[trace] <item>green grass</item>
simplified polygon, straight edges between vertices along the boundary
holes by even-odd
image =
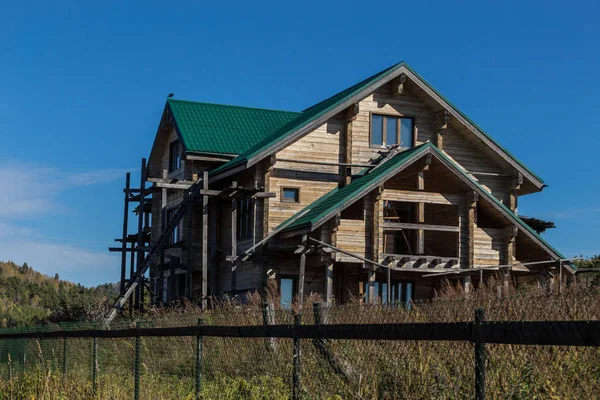
[[[309,399],[461,399],[474,397],[474,344],[464,342],[365,341],[331,340],[327,344],[346,376],[335,373],[310,340],[302,340],[301,379],[303,397]],[[132,399],[134,380],[133,370],[134,339],[98,339],[97,394],[92,393],[92,339],[69,339],[67,343],[67,376],[61,375],[63,343],[61,339],[6,343],[0,343],[14,357],[0,360],[0,399]],[[457,322],[473,320],[475,308],[484,308],[488,320],[598,320],[600,316],[600,294],[595,286],[572,285],[560,293],[548,293],[535,287],[513,288],[499,296],[494,281],[466,297],[459,288],[448,287],[432,301],[414,305],[412,309],[354,304],[333,307],[326,311],[329,323]],[[487,345],[487,399],[542,399],[595,398],[600,391],[600,349],[591,347]],[[291,339],[203,338],[202,399],[288,399],[291,395],[293,346]],[[195,364],[196,338],[191,337],[167,338],[142,338],[141,399],[192,399],[195,395]],[[262,312],[257,300],[247,305],[221,304],[217,309],[204,313],[192,306],[184,310],[153,311],[143,316],[142,326],[193,326],[201,316],[206,324],[225,325],[262,325]],[[291,311],[276,310],[276,323],[291,323],[293,318]],[[312,308],[308,307],[303,314],[303,323],[313,324]],[[140,322],[123,320],[113,324],[113,330]]]

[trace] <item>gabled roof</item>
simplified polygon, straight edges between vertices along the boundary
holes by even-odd
[[[175,123],[176,128],[183,142],[186,151],[191,152],[225,154],[237,155],[246,151],[282,126],[301,114],[295,112],[246,107],[168,99],[167,104]]]
[[[269,154],[275,145],[284,146],[294,140],[295,134],[311,128],[317,128],[322,122],[320,117],[326,116],[328,118],[340,112],[349,106],[348,100],[360,93],[368,93],[376,88],[372,86],[405,64],[401,62],[378,73],[349,88],[348,88],[325,100],[310,107],[302,112],[299,116],[271,134],[248,150],[224,165],[220,166],[210,173],[214,175],[219,172],[227,170],[239,165],[251,162],[255,159]]]
[[[336,114],[364,98],[379,87],[403,73],[414,82],[453,116],[463,124],[480,139],[508,162],[521,172],[539,188],[543,187],[543,180],[529,169],[472,121],[404,62],[400,62],[329,98],[305,110],[296,118],[278,129],[253,146],[249,149],[227,163],[211,171],[211,176],[227,175],[226,171],[231,170],[241,165],[249,167],[271,154],[280,150],[324,123]]]
[[[399,172],[427,154],[431,154],[444,164],[464,182],[485,199],[530,238],[557,259],[564,259],[564,256],[543,239],[540,235],[484,188],[435,146],[428,142],[422,145],[400,153],[383,162],[383,164],[360,176],[344,187],[334,189],[314,202],[280,225],[281,231],[286,231],[303,228],[315,229],[353,203]],[[569,265],[574,269],[574,265]]]

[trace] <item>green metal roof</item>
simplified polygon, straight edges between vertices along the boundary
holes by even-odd
[[[245,162],[262,151],[274,145],[287,136],[326,113],[374,83],[401,67],[404,63],[400,62],[374,75],[351,87],[342,91],[331,97],[305,110],[294,119],[271,134],[234,159],[225,164],[220,166],[210,173],[213,174],[236,166]]]
[[[183,141],[186,151],[193,152],[228,154],[241,154],[284,125],[297,117],[301,113],[293,112],[235,106],[168,99],[167,104],[173,116],[176,127]]]
[[[342,103],[357,94],[364,89],[389,75],[400,68],[404,67],[413,74],[452,108],[480,132],[526,171],[543,183],[543,179],[528,168],[519,160],[484,131],[467,116],[431,85],[426,81],[407,64],[403,61],[376,74],[353,86],[340,92],[333,96],[305,110],[295,118],[269,135],[235,158],[211,171],[211,175],[231,168],[248,161],[249,159],[276,144],[283,139]]]
[[[418,154],[431,144],[428,143],[400,153],[369,173],[360,176],[347,185],[342,188],[335,188],[327,194],[318,199],[297,214],[306,213],[287,226],[286,230],[297,228],[304,225],[311,225],[316,223],[326,216],[344,205],[350,200],[358,196],[363,195],[370,191],[372,186],[376,186],[388,172],[392,172],[402,165],[413,156]],[[283,226],[295,217],[293,217],[280,225]]]
[[[526,230],[546,246],[561,259],[565,258],[562,254],[548,243],[535,231],[494,196],[485,189],[475,180],[464,171],[453,161],[431,143],[428,142],[424,144],[398,154],[370,172],[360,176],[343,188],[336,188],[298,212],[296,215],[303,215],[291,223],[295,216],[282,223],[279,227],[286,227],[282,230],[287,230],[314,225],[329,215],[339,211],[349,205],[353,199],[363,196],[387,179],[389,175],[393,175],[397,169],[408,161],[422,157],[428,150],[447,162],[453,171],[467,178],[478,190],[482,194],[515,220],[521,228]],[[577,269],[571,262],[570,267]]]

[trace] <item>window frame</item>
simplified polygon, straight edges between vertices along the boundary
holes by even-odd
[[[236,236],[237,240],[242,241],[252,239],[254,234],[254,200],[248,197],[235,200],[236,202]],[[247,208],[242,207],[242,202],[244,202],[247,204]],[[246,213],[242,212],[243,210],[247,210]],[[241,230],[245,227],[244,231]]]
[[[386,118],[393,118],[397,119],[396,127],[397,131],[396,136],[396,142],[400,142],[401,132],[401,119],[408,119],[412,120],[412,144],[408,147],[400,147],[404,149],[409,149],[416,146],[417,142],[417,131],[416,126],[417,122],[417,118],[413,116],[384,113],[374,112],[370,111],[369,114],[369,147],[372,148],[379,149],[386,148],[391,145],[385,143],[386,133]],[[382,123],[382,145],[372,144],[373,132],[373,116],[379,116],[383,118]]]
[[[170,174],[180,170],[182,166],[182,156],[183,154],[181,142],[178,138],[169,143],[169,149],[168,172]],[[173,149],[177,144],[177,150],[178,164],[176,168],[174,168],[174,153]]]
[[[283,187],[282,185],[280,193],[280,201],[286,203],[294,203],[292,204],[300,203],[301,188],[297,186],[287,186]],[[297,192],[297,198],[296,200],[288,199],[284,197],[284,191],[286,190],[296,190]]]

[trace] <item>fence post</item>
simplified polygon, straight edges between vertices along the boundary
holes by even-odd
[[[134,400],[140,400],[140,372],[141,350],[141,338],[138,332],[135,337],[135,345],[134,368]],[[140,325],[138,322],[138,328]]]
[[[97,368],[98,364],[97,357],[98,339],[97,337],[93,337],[93,346],[92,350],[93,354],[92,361],[92,387],[93,395],[96,396],[97,386]]]
[[[202,356],[202,343],[203,339],[200,330],[197,335],[196,354],[196,399],[200,399],[201,393],[201,378]],[[200,318],[198,320],[198,327],[200,328],[203,324],[203,320]]]
[[[264,302],[262,306],[263,321],[263,325],[266,327],[270,325],[274,325],[275,323],[274,307],[272,303]],[[275,338],[265,338],[268,351],[269,350],[275,350]]]
[[[67,337],[63,337],[63,351],[62,368],[62,372],[63,378],[64,380],[64,375],[66,375],[67,371],[67,356],[68,344]]]
[[[475,341],[475,372],[476,400],[485,400],[485,377],[486,351],[485,342]],[[485,314],[483,309],[476,309],[475,312],[475,325],[479,325],[485,321]]]
[[[293,385],[292,400],[299,400],[300,396],[301,382],[300,383],[301,351],[299,333],[299,328],[301,324],[301,312],[299,312],[294,316],[295,324],[293,343],[294,352],[293,365]]]

